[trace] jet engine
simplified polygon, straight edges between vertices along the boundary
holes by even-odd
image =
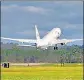
[[[61,45],[65,45],[65,43],[61,43]]]

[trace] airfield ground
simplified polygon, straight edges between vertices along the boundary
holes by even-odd
[[[1,80],[83,80],[83,68],[82,64],[78,63],[80,64],[76,63],[72,63],[74,64],[68,63],[70,64],[64,64],[66,65],[62,66],[59,64],[47,64],[37,65],[31,66],[33,65],[29,66],[20,66],[22,65],[18,66],[10,66],[10,68],[5,68],[1,67]]]

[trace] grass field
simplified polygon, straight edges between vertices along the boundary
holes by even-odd
[[[49,65],[34,66],[10,66],[12,67],[5,69],[7,68],[1,68],[1,80],[83,80],[82,75],[83,77],[83,71],[82,64],[64,64],[66,65],[61,67],[60,65],[54,64],[47,64]]]

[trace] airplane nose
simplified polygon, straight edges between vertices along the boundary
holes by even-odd
[[[60,28],[56,28],[57,31],[60,32],[61,32],[61,29]]]
[[[60,28],[56,28],[56,30],[60,35],[61,33],[61,29]]]
[[[60,31],[61,29],[60,28],[56,28],[56,30]]]

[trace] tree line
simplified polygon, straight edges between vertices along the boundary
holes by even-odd
[[[51,48],[47,50],[43,51],[45,50],[36,50],[36,48],[24,47],[17,47],[16,45],[12,44],[2,44],[1,47],[1,62],[9,62],[22,63],[20,62],[25,63],[37,63],[41,62],[56,63],[82,63],[83,61],[83,47],[81,46],[75,45],[69,46],[65,46],[61,48],[60,48],[57,50],[53,50],[53,48]]]

